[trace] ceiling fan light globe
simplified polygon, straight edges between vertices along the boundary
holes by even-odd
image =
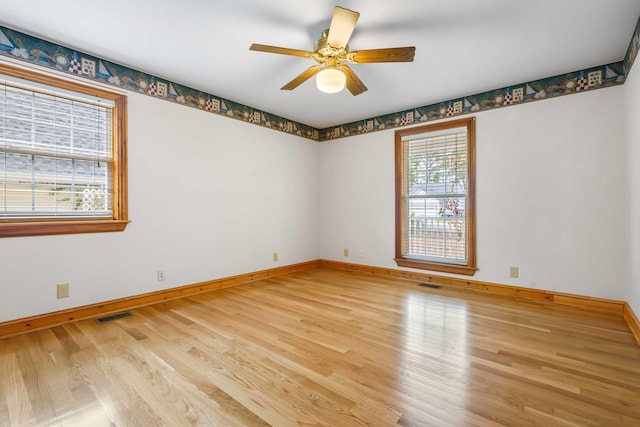
[[[341,71],[337,69],[333,68],[329,68],[321,71],[317,74],[316,79],[317,88],[321,91],[327,93],[335,93],[339,92],[345,88],[346,82],[346,75]]]

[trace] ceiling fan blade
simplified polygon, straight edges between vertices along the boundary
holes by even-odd
[[[367,50],[363,50],[351,52],[352,58],[355,63],[369,63],[392,62],[413,62],[415,53],[415,47],[401,47],[397,48],[375,49]]]
[[[331,47],[339,49],[346,47],[360,14],[354,11],[337,6],[335,7],[327,38],[327,42]]]
[[[303,71],[303,72],[281,88],[281,90],[292,90],[296,88],[301,84],[319,72],[323,67],[322,65],[315,65]]]
[[[340,65],[340,70],[345,74],[346,78],[346,86],[348,90],[352,93],[352,95],[356,96],[368,90],[368,89],[355,73],[352,69],[345,64]]]
[[[280,47],[258,44],[252,44],[249,49],[254,51],[258,51],[272,53],[304,57],[310,57],[312,54],[312,52],[294,49]]]

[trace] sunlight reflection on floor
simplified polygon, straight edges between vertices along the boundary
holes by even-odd
[[[440,400],[433,402],[434,410],[442,411],[446,418],[457,425],[462,425],[464,420],[460,408],[465,408],[469,361],[467,346],[467,304],[453,299],[444,301],[434,296],[416,292],[409,294],[405,302],[404,335],[401,370],[403,384],[410,394],[414,390],[425,390],[425,385],[438,391],[432,394],[439,396]],[[425,396],[414,396],[420,400]],[[415,372],[420,372],[420,375],[414,375]]]

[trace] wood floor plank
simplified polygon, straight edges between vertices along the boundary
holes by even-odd
[[[417,286],[417,282],[322,268],[298,272],[132,310],[132,316],[101,324],[89,319],[0,341],[0,426],[191,426],[294,426],[303,425],[340,426],[640,426],[640,350],[621,315],[449,288],[434,289]]]
[[[193,345],[189,341],[171,342],[166,341],[158,332],[149,330],[148,332],[150,340],[146,344],[151,352],[165,363],[179,373],[185,382],[191,384],[210,399],[208,413],[214,412],[220,419],[218,425],[240,425],[263,426],[267,425],[266,423],[202,375],[203,370],[207,367],[194,362],[192,358],[184,357],[193,350]],[[199,404],[206,409],[205,402],[199,400]],[[183,387],[188,386],[184,383]]]
[[[4,398],[4,405],[7,409],[4,411],[6,419],[1,420],[2,424],[22,426],[36,425],[31,402],[28,390],[22,376],[22,372],[19,365],[18,357],[16,353],[10,353],[0,356],[0,360],[1,384],[3,392],[1,393]]]

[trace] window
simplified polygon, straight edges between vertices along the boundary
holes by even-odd
[[[124,95],[0,64],[0,237],[121,231],[127,226],[126,109],[126,99]]]
[[[396,263],[401,266],[468,275],[473,275],[476,270],[475,236],[475,122],[474,117],[395,131],[396,199]]]

